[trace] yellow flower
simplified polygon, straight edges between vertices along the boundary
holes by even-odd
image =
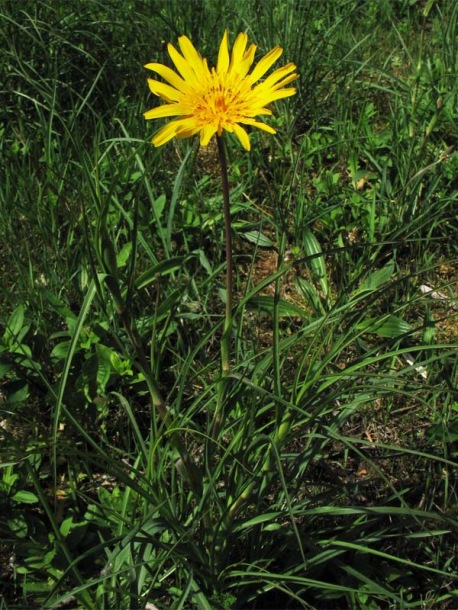
[[[168,44],[168,52],[178,72],[160,63],[148,63],[145,67],[159,74],[168,84],[148,78],[150,91],[168,103],[143,113],[146,120],[167,117],[180,117],[166,124],[155,136],[151,142],[156,146],[161,146],[174,137],[185,138],[200,133],[200,144],[205,147],[216,133],[221,136],[224,130],[236,135],[245,149],[250,151],[250,139],[243,125],[253,126],[273,134],[276,130],[262,122],[255,120],[256,116],[273,114],[267,107],[272,102],[295,94],[295,88],[283,88],[298,77],[295,71],[296,67],[292,62],[276,70],[264,80],[255,86],[282,54],[283,50],[277,46],[267,53],[249,74],[257,47],[253,44],[247,49],[248,36],[244,33],[239,34],[229,56],[228,35],[226,30],[221,43],[216,68],[209,69],[207,62],[196,50],[189,38],[182,36],[178,39],[181,55],[172,45]]]

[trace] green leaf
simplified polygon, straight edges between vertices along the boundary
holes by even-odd
[[[22,490],[17,492],[12,496],[12,500],[19,503],[28,504],[35,504],[39,502],[39,500],[37,496],[33,493],[29,491]]]
[[[9,318],[6,325],[6,328],[3,339],[4,344],[11,350],[15,349],[21,342],[29,327],[24,327],[24,309],[22,305],[19,305],[14,311]]]
[[[389,316],[383,320],[379,320],[378,318],[372,318],[357,324],[356,329],[375,334],[380,337],[387,338],[395,338],[405,334],[412,330],[412,327],[405,321],[395,316]]]
[[[65,360],[68,354],[70,348],[71,342],[69,341],[63,341],[55,346],[52,350],[51,353],[51,357],[56,359],[59,360]]]
[[[210,276],[212,275],[213,271],[213,270],[212,266],[205,253],[203,250],[199,250],[198,253],[200,263],[205,270],[208,274]]]
[[[442,422],[435,424],[428,429],[426,433],[428,438],[443,442],[445,440],[450,443],[454,443],[458,441],[458,420],[450,422]]]
[[[327,273],[324,256],[318,256],[323,253],[321,247],[317,239],[311,231],[307,228],[303,230],[303,242],[304,252],[308,260],[307,261],[314,277],[319,280],[323,294],[328,297],[329,291],[329,286],[327,278]]]
[[[110,362],[111,366],[115,373],[117,373],[121,375],[126,374],[132,374],[131,362],[128,359],[126,360],[121,359],[121,358],[117,352],[112,351],[110,355]]]
[[[63,520],[60,526],[60,531],[63,536],[66,537],[71,530],[72,529],[73,521],[73,517],[71,516],[66,519]]]
[[[166,196],[163,194],[158,197],[153,203],[154,211],[155,211],[155,215],[158,221],[160,221],[162,215],[165,207],[166,201]]]
[[[235,530],[240,530],[248,528],[268,522],[269,523],[281,516],[282,514],[279,510],[270,512],[258,515],[240,524]]]
[[[157,279],[158,276],[164,276],[180,269],[185,261],[188,257],[184,256],[177,257],[174,257],[160,262],[154,265],[140,275],[136,281],[136,287],[140,289],[145,287]]]
[[[240,233],[240,237],[250,242],[255,244],[260,247],[273,248],[274,244],[272,240],[268,237],[259,231],[248,231],[246,232]]]
[[[382,286],[386,284],[391,278],[393,274],[394,268],[394,263],[393,261],[384,267],[368,274],[364,281],[361,284],[355,292],[354,295],[358,295],[365,292],[372,292],[378,289]]]
[[[7,323],[8,330],[13,336],[17,336],[22,328],[24,321],[24,309],[22,305],[19,305],[11,315]]]
[[[29,396],[29,386],[27,382],[23,380],[18,380],[5,384],[2,388],[3,392],[7,395],[6,401],[8,404],[19,403],[24,402]]]
[[[81,307],[66,356],[61,377],[59,383],[58,394],[53,415],[52,448],[52,462],[54,465],[53,477],[55,482],[57,479],[57,474],[55,466],[57,463],[57,444],[56,440],[58,435],[58,430],[60,422],[60,415],[63,408],[63,400],[72,362],[74,355],[77,350],[77,346],[80,339],[85,319],[89,312],[93,300],[96,294],[96,282],[92,280],[87,292],[83,303]],[[100,282],[100,275],[98,279]]]
[[[294,283],[298,291],[301,296],[305,297],[310,304],[316,312],[324,313],[324,310],[317,287],[311,282],[301,277],[294,278]]]
[[[127,262],[131,253],[132,249],[132,242],[127,242],[122,248],[120,252],[118,253],[116,258],[117,260],[117,267],[120,268],[124,266]]]
[[[274,297],[261,295],[262,296],[257,296],[251,297],[247,303],[247,307],[251,309],[255,309],[263,311],[272,315],[275,306]],[[308,317],[306,312],[297,306],[287,301],[280,299],[278,303],[278,312],[280,317],[299,317],[304,319]]]
[[[175,209],[181,193],[182,183],[185,172],[187,162],[193,149],[190,146],[187,152],[176,175],[172,190],[172,194],[169,207],[166,230],[166,243],[168,252],[172,252],[172,242],[173,224]]]
[[[106,346],[100,345],[96,345],[97,361],[97,385],[98,391],[103,393],[110,378],[112,370],[111,363],[111,358],[112,350]]]
[[[170,293],[168,297],[161,302],[157,310],[156,315],[157,319],[165,315],[169,315],[179,303],[181,303],[183,296],[183,289],[181,288]]]
[[[435,322],[433,314],[429,306],[428,306],[426,310],[424,327],[422,340],[424,344],[429,345],[433,345],[435,338]]]
[[[9,528],[14,534],[17,538],[26,538],[29,532],[29,525],[25,515],[20,514],[12,518],[7,520],[7,524]],[[17,509],[15,512],[18,513]]]
[[[11,364],[5,363],[0,363],[0,379],[1,379],[6,376],[9,371],[11,370],[12,366]]]

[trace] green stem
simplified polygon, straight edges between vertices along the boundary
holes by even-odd
[[[225,399],[227,392],[227,384],[230,371],[230,354],[232,314],[233,276],[232,241],[231,229],[230,206],[229,190],[227,166],[225,147],[223,136],[217,136],[218,152],[221,172],[225,229],[226,271],[226,296],[225,319],[221,344],[221,368],[222,378],[219,387],[219,392],[212,435],[212,438],[216,438],[221,427],[222,412]]]
[[[229,192],[227,164],[223,136],[218,136],[217,139],[219,159],[221,172],[223,199],[224,210],[225,232],[226,268],[226,302],[225,321],[223,333],[221,349],[222,369],[223,376],[228,376],[230,369],[230,335],[232,311],[233,275],[232,245]]]

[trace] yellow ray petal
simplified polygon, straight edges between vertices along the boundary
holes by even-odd
[[[277,46],[266,54],[259,62],[256,66],[251,74],[248,78],[248,81],[252,84],[258,81],[270,68],[279,58],[282,55],[283,51],[282,47]]]
[[[238,68],[243,59],[248,39],[246,33],[240,33],[237,38],[233,46],[230,64],[229,73],[238,72]]]
[[[168,102],[175,102],[180,100],[183,98],[183,94],[176,89],[170,86],[152,79],[147,79],[149,87],[152,93],[160,97]]]
[[[237,71],[237,77],[241,79],[245,78],[254,61],[256,47],[253,43],[245,53],[241,61],[238,66]],[[246,81],[246,84],[249,85],[249,81]]]
[[[168,117],[173,116],[177,116],[185,114],[186,110],[182,105],[175,103],[173,104],[169,104],[163,105],[147,111],[144,114],[144,118],[147,120]]]
[[[196,82],[196,76],[194,72],[189,64],[181,54],[169,43],[168,46],[168,51],[171,58],[174,64],[184,79],[190,83]]]
[[[181,50],[184,58],[198,79],[204,78],[204,72],[203,61],[201,57],[188,37],[184,36],[181,36],[178,41]]]
[[[277,69],[255,88],[255,90],[264,90],[273,87],[276,83],[280,81],[287,76],[296,69],[295,64],[291,63]],[[296,74],[295,78],[298,76]]]
[[[188,90],[189,86],[178,74],[168,67],[162,64],[156,63],[148,63],[144,67],[153,71],[160,75],[174,87],[179,90],[184,92]]]
[[[291,96],[295,94],[297,89],[293,88],[288,88],[286,89],[281,89],[277,91],[272,91],[272,92],[268,97],[268,101],[264,103],[269,104],[280,99],[286,98]]]
[[[226,29],[219,49],[217,65],[217,73],[220,75],[226,74],[228,70],[229,64],[228,38],[228,33]]]
[[[253,57],[254,60],[254,55],[257,47],[253,44],[251,44],[249,48],[245,52],[243,58],[243,60],[247,59],[249,57]]]
[[[172,121],[159,130],[152,140],[152,144],[157,147],[161,146],[169,141],[176,136],[176,125],[177,121]]]
[[[276,84],[272,89],[276,90],[283,87],[288,84],[292,82],[298,78],[298,75],[295,73],[286,77]]]
[[[264,107],[261,103],[257,102],[257,105],[250,105],[249,109],[244,113],[244,116],[248,117],[252,117],[262,115],[272,115],[272,111],[268,108]]]
[[[183,139],[194,136],[195,135],[201,131],[200,128],[195,128],[188,127],[190,128],[184,128],[184,127],[179,129],[176,133],[176,137],[179,139]]]
[[[235,134],[238,138],[245,150],[249,151],[251,147],[249,137],[245,129],[236,123],[234,123],[233,126],[233,130]]]
[[[215,134],[217,131],[217,127],[214,125],[207,125],[202,128],[202,129],[200,133],[200,142],[201,146],[206,147],[209,143],[211,139]]]
[[[191,116],[189,117],[184,117],[180,119],[175,120],[176,127],[177,137],[181,138],[190,137],[198,133],[201,129],[201,125],[196,121],[195,117]]]
[[[271,134],[275,134],[276,130],[270,126],[266,124],[259,121],[256,121],[253,119],[246,118],[240,121],[240,122],[244,124],[247,124],[251,126],[256,127],[265,131]]]

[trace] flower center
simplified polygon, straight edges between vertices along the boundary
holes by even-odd
[[[224,94],[220,92],[220,94],[215,96],[215,105],[216,109],[219,113],[223,112],[223,113],[227,111],[228,109],[228,103]]]
[[[212,80],[209,84],[208,88],[195,100],[195,105],[192,114],[198,118],[202,125],[207,125],[210,123],[217,127],[219,133],[227,125],[238,121],[242,115],[242,105],[243,101],[237,88],[222,82],[218,75],[214,72],[212,75]]]

